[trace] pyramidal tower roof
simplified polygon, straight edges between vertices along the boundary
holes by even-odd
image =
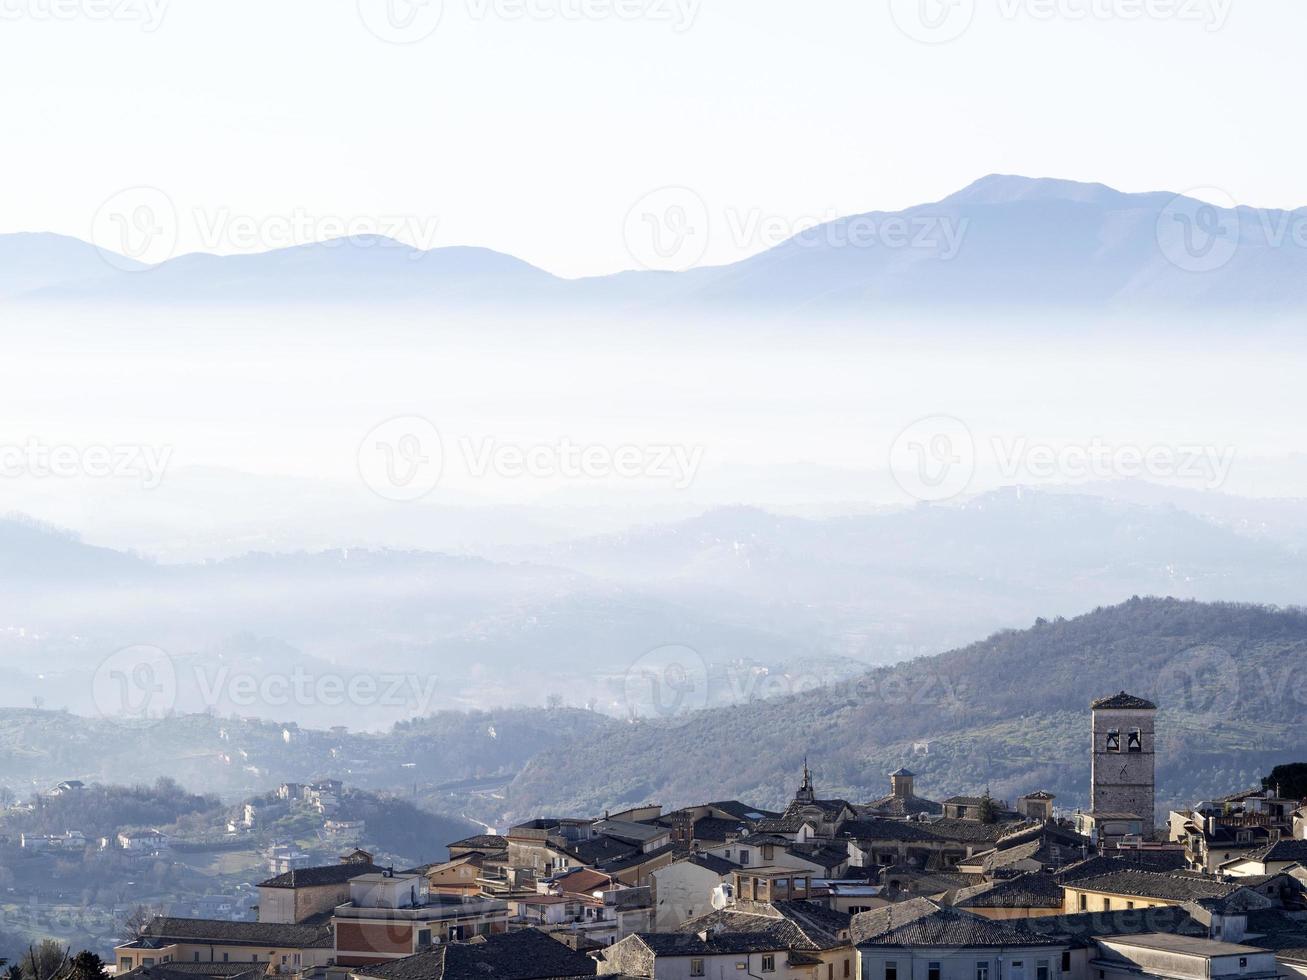
[[[1117,694],[1095,700],[1091,705],[1091,709],[1120,709],[1155,710],[1157,705],[1146,699],[1129,694],[1125,690]]]

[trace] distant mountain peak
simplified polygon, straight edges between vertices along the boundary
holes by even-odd
[[[1063,201],[1094,204],[1112,204],[1124,199],[1127,195],[1103,184],[1052,178],[1035,178],[1017,175],[991,174],[977,180],[968,186],[944,199],[944,203],[957,204],[988,204],[993,205],[1029,202]]]

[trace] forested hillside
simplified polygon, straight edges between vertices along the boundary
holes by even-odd
[[[918,773],[918,792],[937,799],[990,787],[996,796],[1012,797],[1040,788],[1056,792],[1061,807],[1087,803],[1089,702],[1122,689],[1154,699],[1159,706],[1158,807],[1251,786],[1276,763],[1307,756],[1307,731],[1301,723],[1307,701],[1307,611],[1137,598],[1071,620],[1040,621],[1028,630],[1003,632],[957,651],[872,672],[846,685],[669,720],[628,725],[598,741],[579,739],[540,754],[509,789],[508,804],[515,816],[530,812],[547,799],[559,810],[590,812],[651,799],[669,805],[728,797],[741,797],[760,805],[778,805],[791,796],[804,755],[810,758],[822,793],[861,802],[887,793],[886,773],[905,763]]]

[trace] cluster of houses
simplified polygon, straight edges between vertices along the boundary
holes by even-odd
[[[1068,821],[1056,817],[1052,794],[1035,790],[1010,804],[984,795],[935,801],[918,795],[911,770],[891,772],[887,796],[863,803],[821,797],[805,763],[793,800],[780,813],[724,800],[667,811],[653,804],[591,818],[542,818],[452,843],[446,861],[402,870],[377,866],[369,853],[357,849],[329,866],[289,867],[258,885],[257,922],[158,917],[114,951],[118,973],[157,980],[290,974],[310,980],[529,980],[602,975],[666,980],[1136,980],[1267,980],[1307,976],[1307,850],[1299,804],[1269,790],[1247,793],[1171,815],[1166,840],[1153,833],[1153,704],[1123,693],[1093,702],[1092,806]]]
[[[81,831],[72,830],[51,834],[20,834],[19,846],[26,850],[37,851],[83,852],[92,842],[100,851],[116,847],[135,855],[156,855],[168,848],[171,839],[167,834],[156,829],[123,830],[111,837],[100,837],[91,842]]]

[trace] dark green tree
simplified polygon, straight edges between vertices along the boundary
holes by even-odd
[[[1277,789],[1283,798],[1299,800],[1307,799],[1307,762],[1294,763],[1278,765],[1273,768],[1269,776],[1263,778],[1261,782],[1263,789]]]
[[[84,950],[72,958],[68,972],[65,976],[65,980],[108,980],[108,973],[102,960],[97,954],[88,950]]]

